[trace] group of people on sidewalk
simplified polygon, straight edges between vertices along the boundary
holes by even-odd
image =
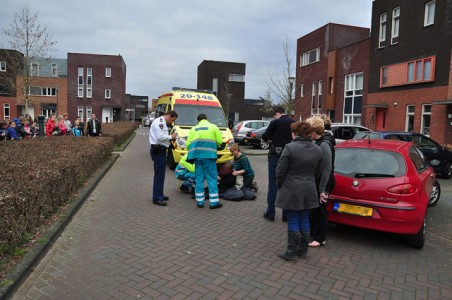
[[[316,115],[304,121],[297,122],[287,116],[283,108],[277,106],[274,111],[274,118],[263,135],[262,140],[270,144],[268,158],[268,181],[267,208],[263,215],[265,220],[275,221],[275,206],[283,209],[283,220],[288,222],[287,250],[278,255],[283,259],[291,261],[307,257],[308,248],[326,245],[326,234],[328,222],[326,205],[329,192],[334,188],[335,182],[334,174],[335,140],[331,132],[331,120],[325,115]],[[222,136],[218,127],[208,121],[206,114],[199,114],[197,118],[198,124],[190,129],[186,144],[188,154],[183,156],[176,169],[175,176],[182,181],[181,188],[189,191],[194,185],[194,197],[199,208],[203,208],[207,197],[209,200],[211,209],[221,208],[222,204],[218,199],[230,188],[237,185],[237,178],[243,177],[242,187],[245,191],[253,187],[254,172],[246,155],[240,152],[240,148],[236,143],[229,148],[235,161],[226,163],[217,171],[217,148],[222,142]],[[163,192],[166,164],[166,154],[171,142],[178,138],[176,133],[169,134],[168,127],[179,117],[175,111],[170,111],[158,118],[151,125],[149,139],[151,145],[150,152],[154,165],[153,204],[166,206],[169,199]],[[208,192],[203,187],[207,180]]]
[[[296,261],[298,257],[307,258],[308,247],[318,247],[326,244],[326,234],[328,222],[326,205],[329,192],[334,188],[335,182],[334,174],[335,140],[330,131],[332,123],[327,115],[316,115],[304,121],[296,122],[287,116],[282,108],[278,107],[274,112],[274,118],[263,135],[262,139],[270,144],[268,163],[268,176],[269,184],[267,198],[267,208],[263,216],[270,221],[275,221],[275,206],[283,209],[283,221],[288,221],[287,250],[278,256],[289,261]]]
[[[209,198],[209,209],[217,209],[222,207],[222,203],[219,201],[220,197],[219,188],[224,188],[233,182],[225,178],[231,176],[243,176],[243,191],[250,189],[254,178],[254,172],[250,165],[248,158],[241,152],[237,144],[232,145],[230,150],[234,157],[234,163],[233,167],[228,163],[218,174],[217,167],[217,149],[222,143],[222,136],[220,130],[216,125],[209,122],[206,115],[201,113],[197,117],[198,124],[191,128],[187,139],[186,146],[188,152],[181,160],[176,168],[175,174],[177,178],[183,181],[181,188],[189,190],[194,186],[194,195],[196,202],[198,208],[203,208],[205,204],[206,198]],[[178,134],[174,133],[170,134],[167,127],[174,122],[178,116],[175,111],[170,111],[155,120],[151,125],[149,136],[151,157],[154,162],[154,180],[152,201],[155,205],[166,206],[169,197],[164,195],[163,190],[166,166],[166,154],[171,141],[175,140]],[[256,199],[248,193],[248,198]],[[204,185],[207,180],[207,193]],[[234,188],[237,182],[233,180]],[[222,193],[223,197],[227,190]],[[244,198],[244,196],[235,198]],[[229,170],[226,169],[230,166]]]
[[[101,122],[97,119],[95,113],[91,114],[91,117],[86,126],[79,116],[74,122],[74,124],[70,121],[67,113],[57,116],[55,114],[51,114],[46,122],[45,131],[45,136],[67,136],[71,135],[76,136],[85,136],[85,128],[87,136],[102,136],[102,126]]]
[[[31,115],[26,115],[19,118],[15,118],[11,120],[8,119],[0,120],[0,141],[10,141],[8,140],[16,141],[34,137],[38,135],[38,129],[30,116]]]

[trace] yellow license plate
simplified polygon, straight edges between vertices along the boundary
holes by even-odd
[[[361,216],[370,217],[372,216],[373,212],[373,208],[366,207],[341,203],[340,203],[335,202],[334,205],[333,210],[340,213],[344,213]]]

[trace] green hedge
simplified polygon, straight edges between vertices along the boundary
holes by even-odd
[[[134,133],[138,126],[138,123],[121,121],[122,122],[118,122],[102,124],[102,136],[107,137],[112,137],[115,145],[120,145],[122,144]]]

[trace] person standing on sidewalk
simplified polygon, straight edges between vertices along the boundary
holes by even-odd
[[[329,192],[334,188],[335,184],[334,170],[335,152],[335,139],[331,132],[331,121],[328,116],[324,115],[312,117],[306,120],[313,126],[313,131],[311,137],[321,149],[323,158],[322,175],[316,182],[318,190],[320,203],[319,207],[311,210],[310,213],[311,235],[310,247],[324,246],[326,243],[326,238],[328,225],[327,206],[327,200]]]
[[[195,198],[197,202],[197,207],[200,208],[204,207],[205,195],[204,183],[207,179],[209,194],[210,209],[222,208],[222,205],[219,201],[219,196],[217,182],[217,168],[216,164],[217,156],[217,147],[222,144],[222,136],[220,130],[216,125],[209,122],[205,114],[199,114],[197,117],[198,124],[191,129],[189,133],[186,145],[188,152],[187,160],[195,162]]]
[[[288,220],[288,239],[287,250],[278,256],[288,261],[295,261],[299,257],[306,259],[310,234],[309,211],[319,206],[316,183],[316,179],[321,176],[322,168],[322,154],[321,149],[312,142],[311,138],[312,126],[307,122],[295,122],[291,126],[293,141],[286,146],[282,153],[276,168],[276,184],[278,188],[276,200],[276,206],[283,209]]]
[[[165,196],[163,191],[164,187],[166,164],[166,154],[171,140],[175,140],[177,136],[177,133],[169,134],[168,126],[172,124],[176,120],[178,116],[175,111],[169,111],[153,121],[150,127],[149,135],[150,149],[150,154],[154,164],[153,194],[152,197],[153,204],[162,206],[166,206],[169,198]]]
[[[279,158],[286,144],[290,143],[292,139],[290,125],[295,122],[295,121],[287,116],[283,108],[278,106],[274,110],[274,115],[275,120],[271,121],[261,139],[265,142],[271,142],[269,149],[268,160],[268,183],[267,204],[267,208],[264,214],[264,218],[270,221],[274,221],[275,213],[275,205],[277,189],[275,173]],[[283,211],[283,221],[287,220],[286,219]]]
[[[88,136],[102,136],[101,121],[100,123],[98,119],[97,121],[96,115],[93,113],[91,114],[91,118],[88,122],[87,126],[87,130]]]

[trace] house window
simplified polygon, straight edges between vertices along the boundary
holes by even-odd
[[[88,122],[89,118],[90,118],[92,113],[93,113],[92,106],[86,106],[86,122]]]
[[[430,132],[430,128],[431,110],[431,105],[429,104],[424,104],[422,107],[422,113],[421,132],[423,134],[429,136]]]
[[[56,77],[58,74],[57,69],[57,65],[56,63],[52,63],[51,66],[51,76]]]
[[[229,81],[236,82],[245,82],[244,77],[244,75],[242,74],[229,74]]]
[[[6,72],[6,62],[4,61],[0,61],[0,71],[2,72]]]
[[[437,1],[433,1],[426,3],[425,7],[424,26],[434,25],[435,7],[435,2]]]
[[[359,73],[351,74],[345,76],[344,102],[344,110],[343,114],[344,118],[344,123],[355,124],[360,124],[361,120],[362,105],[363,85],[363,72]]]
[[[333,77],[329,77],[328,81],[329,89],[329,94],[332,95],[334,91],[334,85],[333,87],[334,81]]]
[[[397,44],[398,42],[399,33],[400,21],[400,7],[396,7],[398,8],[394,8],[392,12],[392,21],[391,40],[391,44]]]
[[[78,96],[79,98],[83,98],[84,94],[84,77],[83,72],[84,74],[84,69],[83,67],[79,67],[78,70]]]
[[[79,118],[83,121],[84,119],[84,107],[82,106],[78,106],[78,112],[77,114]]]
[[[111,97],[111,89],[105,89],[105,97],[106,99],[110,99]]]
[[[301,84],[300,87],[300,96],[303,97],[304,97],[304,84]]]
[[[92,98],[92,68],[87,68],[86,89],[86,97],[88,98]]]
[[[383,67],[381,73],[382,73],[381,78],[381,85],[386,85],[388,82],[388,69],[387,67]]]
[[[300,57],[300,66],[302,67],[319,61],[320,57],[320,48],[316,48],[316,49],[311,50],[302,54]]]
[[[105,68],[105,77],[111,77],[111,68]]]
[[[213,78],[212,81],[212,91],[213,91],[216,96],[218,92],[218,78]]]
[[[410,84],[415,84],[434,81],[435,68],[436,56],[432,56],[424,58],[413,61],[402,62],[388,66],[382,67],[380,71],[381,80],[380,87],[384,88],[385,87],[398,86]]]
[[[414,80],[414,69],[415,65],[414,62],[410,62],[409,64],[408,62],[408,82],[413,82]]]
[[[322,82],[323,81],[319,80],[318,85],[318,95],[321,96],[322,94]]]
[[[8,103],[4,103],[3,105],[3,109],[4,119],[10,119],[10,104]]]
[[[31,63],[30,76],[39,76],[39,65],[36,63]]]
[[[28,95],[35,96],[56,96],[57,92],[57,88],[55,87],[40,87],[31,86],[28,90]]]
[[[314,82],[316,81],[312,82],[311,99],[311,115],[314,115],[315,113],[315,102],[316,90],[317,86],[316,88],[316,82]]]
[[[413,105],[408,105],[407,107],[406,116],[406,120],[405,131],[409,132],[413,131],[414,126],[415,110],[415,106]]]
[[[379,48],[383,48],[385,45],[386,37],[387,19],[387,13],[384,13],[380,15],[380,19],[379,34]]]

